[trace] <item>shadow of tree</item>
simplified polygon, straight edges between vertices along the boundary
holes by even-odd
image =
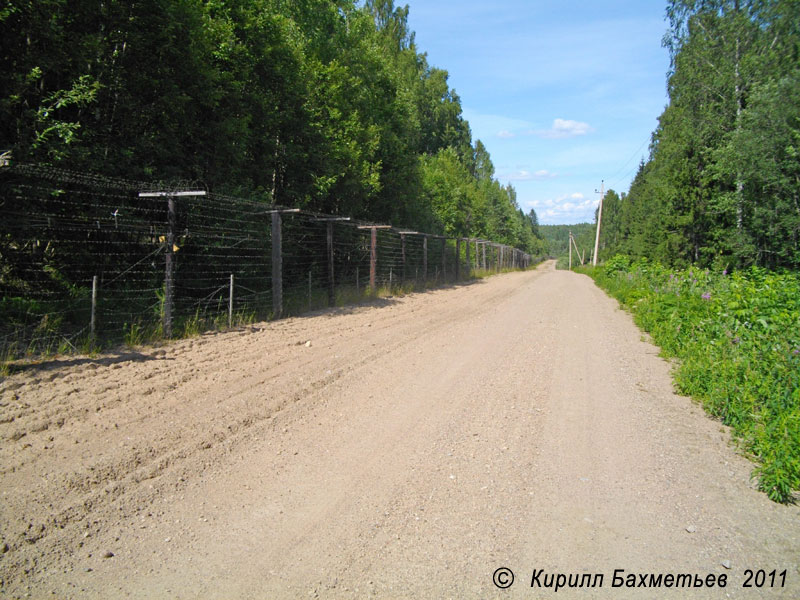
[[[25,360],[13,361],[6,364],[9,374],[22,373],[45,372],[64,368],[90,364],[101,366],[108,366],[119,363],[130,362],[146,362],[156,360],[169,360],[162,356],[157,356],[130,350],[124,350],[103,354],[95,357],[85,356],[76,357],[72,356],[57,356],[45,359]]]

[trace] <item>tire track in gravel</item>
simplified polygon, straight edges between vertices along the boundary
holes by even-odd
[[[622,311],[584,276],[553,271],[551,263],[534,272],[514,273],[467,285],[181,341],[129,357],[106,357],[73,366],[69,361],[10,377],[0,388],[0,459],[2,494],[0,530],[9,551],[0,556],[1,593],[10,596],[185,598],[546,597],[548,590],[530,590],[531,570],[606,573],[606,588],[582,590],[584,597],[653,597],[633,590],[609,590],[612,570],[720,572],[723,558],[734,568],[788,568],[793,587],[771,592],[774,597],[798,596],[799,508],[774,505],[748,483],[750,465],[727,446],[727,433],[684,398],[672,394],[667,367]],[[523,583],[503,592],[492,587],[491,574],[500,565],[512,568]],[[733,597],[757,597],[738,586],[724,590]],[[719,597],[718,590],[693,590],[692,597]]]
[[[153,483],[167,468],[178,473],[176,487],[190,477],[198,477],[196,459],[201,454],[217,460],[212,449],[221,447],[223,457],[233,446],[253,436],[249,431],[297,400],[331,384],[344,374],[352,376],[378,356],[438,333],[454,321],[482,310],[483,302],[494,303],[505,293],[478,283],[467,288],[431,291],[414,297],[414,302],[383,300],[375,306],[357,307],[252,327],[243,332],[206,336],[131,355],[132,360],[103,358],[69,369],[72,360],[54,361],[47,372],[22,373],[4,382],[1,408],[5,423],[0,428],[2,474],[7,490],[16,490],[20,495],[4,492],[3,537],[13,550],[35,543],[37,552],[49,551],[59,555],[70,555],[82,538],[77,533],[69,544],[63,532],[79,525],[87,530],[111,504],[124,505],[127,492],[133,488],[141,503],[162,493],[165,486]],[[452,314],[442,310],[426,317],[420,306],[429,306],[441,294],[470,294],[479,300]],[[36,567],[36,553],[21,553],[20,562],[3,561],[2,568],[29,569]],[[342,328],[342,319],[354,316],[358,324]],[[402,329],[402,334],[385,335],[386,328]],[[55,531],[57,538],[48,551],[48,536]],[[395,313],[382,320],[374,318],[379,313]],[[329,369],[315,368],[324,359]],[[302,344],[311,339],[311,349]]]

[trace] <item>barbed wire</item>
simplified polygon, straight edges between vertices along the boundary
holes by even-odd
[[[0,167],[0,359],[23,353],[51,352],[66,347],[75,350],[99,339],[135,341],[141,332],[166,333],[168,326],[176,331],[278,316],[376,293],[377,289],[409,284],[412,288],[452,281],[469,273],[470,269],[499,269],[530,264],[531,256],[488,240],[457,240],[364,221],[212,193],[197,181],[141,182],[67,170],[50,166],[22,164]],[[271,239],[274,215],[280,215],[281,241]],[[274,272],[276,247],[279,251],[280,271]],[[201,197],[181,194],[202,191]]]

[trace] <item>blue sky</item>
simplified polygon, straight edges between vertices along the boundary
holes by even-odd
[[[427,53],[429,64],[449,71],[449,84],[460,97],[465,118],[469,121],[474,139],[481,139],[491,154],[498,180],[516,187],[519,205],[526,211],[534,207],[542,224],[593,222],[601,181],[618,192],[627,191],[641,158],[647,156],[650,137],[667,102],[666,78],[670,58],[660,43],[666,28],[664,0],[494,0],[396,0],[397,5],[409,4],[409,27],[415,32],[418,51]]]

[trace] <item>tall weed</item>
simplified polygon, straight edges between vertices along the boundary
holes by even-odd
[[[584,270],[601,286],[631,311],[637,324],[650,334],[666,356],[680,359],[674,375],[678,390],[699,400],[707,411],[731,427],[745,449],[759,465],[753,470],[761,489],[777,502],[791,502],[794,491],[800,490],[800,278],[797,274],[768,272],[757,268],[731,274],[698,269],[673,270],[642,260],[631,264],[627,257],[614,257],[602,267]]]

